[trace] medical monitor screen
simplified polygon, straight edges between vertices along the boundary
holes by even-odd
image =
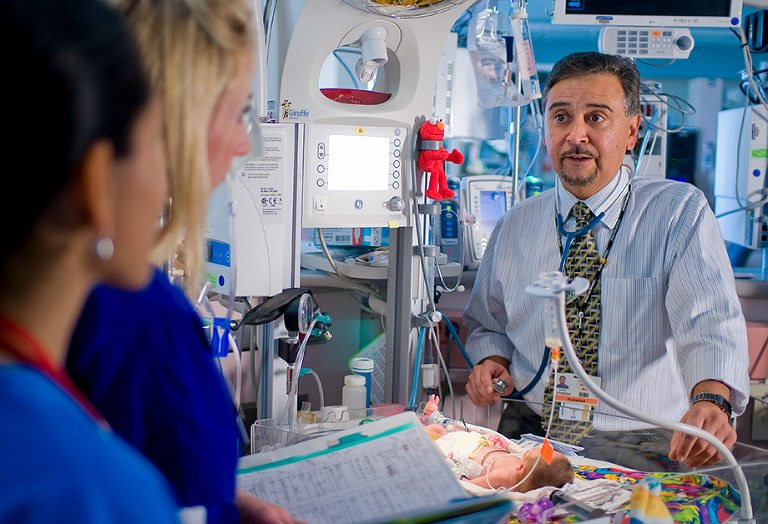
[[[566,0],[566,14],[589,14],[596,15],[605,14],[628,15],[667,16],[678,16],[682,17],[695,16],[729,16],[730,0],[646,0],[634,2],[618,2],[614,0]]]
[[[388,137],[372,136],[342,135],[330,135],[328,141],[328,191],[364,191],[369,190],[386,191],[388,187],[390,164],[390,141]]]
[[[492,231],[499,219],[503,216],[506,211],[506,192],[500,190],[496,191],[481,191],[480,194],[480,227],[481,231]]]
[[[620,2],[615,0],[555,0],[553,22],[564,24],[614,25],[663,27],[667,26],[688,27],[737,27],[741,21],[742,0],[649,0]]]

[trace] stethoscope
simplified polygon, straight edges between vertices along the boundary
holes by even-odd
[[[560,273],[564,271],[565,264],[572,244],[574,240],[590,232],[593,228],[597,226],[605,215],[605,212],[601,212],[596,216],[585,226],[577,230],[570,232],[565,229],[564,225],[564,221],[560,213],[556,211],[556,226],[559,233],[566,238],[564,245],[560,239],[561,247],[560,246],[561,258],[559,269]]]
[[[561,254],[561,259],[559,267],[559,271],[564,272],[565,264],[573,241],[586,234],[596,227],[605,216],[605,211],[601,212],[590,221],[586,226],[574,231],[569,231],[565,229],[564,224],[565,221],[559,211],[558,200],[558,196],[556,192],[555,197],[555,219],[557,232],[559,233],[558,240],[559,249]],[[630,176],[628,181],[623,185],[616,198],[618,198],[626,189],[626,193],[616,225],[613,229],[602,260],[606,260],[624,215],[628,202],[631,189],[631,183],[632,179],[630,170]],[[596,207],[600,207],[611,198],[612,194],[608,194]],[[565,242],[564,244],[561,237],[565,237]],[[558,182],[556,179],[556,186]]]
[[[556,227],[559,234],[557,237],[559,247],[561,254],[560,271],[564,272],[565,263],[567,259],[572,244],[574,240],[588,233],[601,221],[605,214],[603,211],[595,217],[584,227],[572,232],[567,231],[564,227],[562,217],[557,208],[557,199],[555,202],[555,211]],[[615,226],[612,231],[604,253],[600,258],[600,262],[596,272],[590,282],[589,288],[586,293],[582,298],[581,303],[583,307],[590,299],[596,283],[600,280],[603,269],[607,263],[609,254],[624,216],[631,192],[631,178],[626,185],[626,191],[620,212]],[[565,244],[562,243],[561,235],[565,237]],[[625,190],[623,188],[619,195]]]

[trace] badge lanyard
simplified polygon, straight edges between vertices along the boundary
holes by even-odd
[[[74,384],[65,372],[63,367],[56,364],[36,339],[19,325],[0,314],[0,346],[9,354],[26,365],[35,369],[44,375],[66,393],[89,414],[102,430],[109,431],[109,425],[100,413]]]

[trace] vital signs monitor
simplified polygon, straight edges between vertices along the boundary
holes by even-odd
[[[475,222],[470,228],[467,236],[467,267],[477,267],[484,254],[488,242],[497,222],[513,204],[513,179],[505,176],[487,175],[479,175],[461,178],[461,195],[463,208],[475,217]]]
[[[614,0],[554,0],[554,11],[552,22],[556,24],[609,25],[651,27],[738,27],[741,22],[742,0],[655,0],[618,2]]]

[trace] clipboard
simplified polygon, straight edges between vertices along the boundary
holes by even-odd
[[[243,457],[238,463],[237,486],[261,499],[285,508],[294,518],[315,524],[440,523],[490,524],[507,521],[513,507],[512,500],[503,495],[469,498],[433,441],[413,412],[406,412],[343,431],[337,432],[276,450]]]

